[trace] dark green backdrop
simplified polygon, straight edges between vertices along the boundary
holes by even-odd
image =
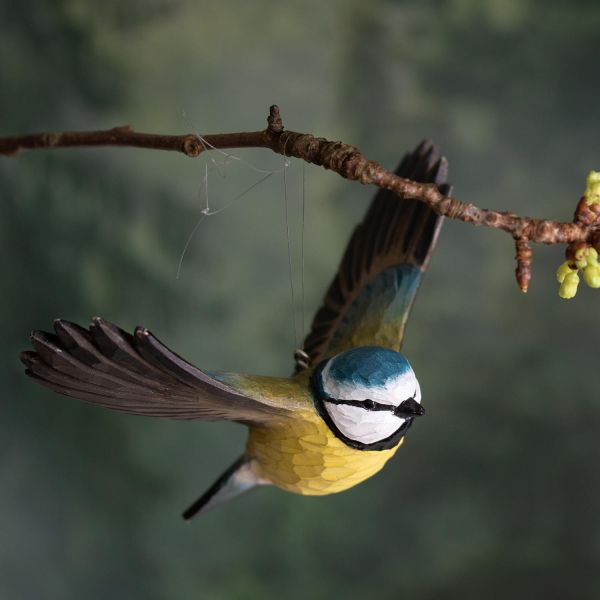
[[[532,291],[524,297],[514,285],[513,243],[503,234],[447,222],[409,325],[405,349],[420,378],[429,416],[416,427],[395,460],[378,477],[344,494],[314,500],[266,488],[186,526],[178,514],[242,450],[245,431],[232,425],[161,422],[109,413],[47,392],[26,379],[17,358],[32,328],[49,328],[55,316],[86,323],[96,313],[129,328],[141,323],[200,366],[272,374],[288,374],[294,346],[284,231],[282,181],[277,174],[222,213],[204,222],[190,246],[179,280],[175,278],[179,254],[200,212],[204,160],[145,150],[106,149],[33,153],[0,161],[0,312],[0,599],[11,599],[449,598],[597,598],[600,591],[600,401],[597,369],[600,294],[583,287],[571,303],[559,300],[553,273],[562,259],[561,248],[536,248]],[[356,144],[369,156],[393,167],[403,152],[424,137],[436,139],[449,159],[456,196],[485,206],[569,220],[589,169],[600,168],[600,70],[600,6],[593,0],[554,2],[519,0],[234,2],[167,1],[0,0],[0,135],[41,130],[100,128],[130,123],[139,130],[174,133],[232,131],[263,128],[269,103],[279,103],[287,127]],[[311,316],[340,257],[343,245],[374,191],[306,167],[306,313]],[[259,177],[244,163],[233,161],[224,176],[209,175],[211,201],[219,207]],[[296,251],[299,232],[297,213],[302,167],[292,162],[287,185]],[[261,169],[280,169],[282,158],[259,150],[235,153]]]

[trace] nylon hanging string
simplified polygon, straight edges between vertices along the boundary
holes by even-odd
[[[294,338],[294,348],[298,348],[298,339],[295,314],[295,297],[293,280],[292,259],[292,246],[290,234],[287,188],[287,176],[286,174],[289,163],[288,159],[284,155],[283,162],[283,180],[284,202],[284,213],[288,260],[289,280],[291,296],[292,315]]]
[[[305,164],[303,160],[302,165],[302,186],[301,209],[301,328],[302,344],[306,334],[305,327],[305,288],[304,284],[305,266],[304,250],[305,226]]]

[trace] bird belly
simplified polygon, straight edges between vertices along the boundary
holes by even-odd
[[[256,468],[260,477],[285,490],[304,495],[325,495],[343,491],[367,479],[379,471],[395,453],[402,443],[403,439],[393,449],[378,451],[367,451],[351,448],[336,437],[317,414],[310,412],[297,413],[297,418],[288,420],[269,427],[251,427],[248,440],[247,451],[249,455],[256,459]]]

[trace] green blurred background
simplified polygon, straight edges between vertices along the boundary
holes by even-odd
[[[280,175],[274,175],[227,210],[201,223],[176,280],[178,258],[203,205],[199,194],[206,162],[169,153],[127,149],[38,151],[0,161],[0,254],[2,333],[0,349],[0,599],[8,599],[482,598],[597,598],[600,591],[600,403],[598,397],[598,293],[583,287],[571,303],[559,300],[553,271],[563,259],[561,248],[536,248],[531,291],[524,297],[514,283],[513,243],[506,235],[447,221],[409,325],[405,350],[420,378],[429,416],[413,430],[401,452],[379,476],[344,494],[314,499],[266,488],[186,525],[178,515],[242,451],[246,431],[234,425],[164,422],[115,414],[55,395],[26,380],[17,357],[32,328],[48,329],[56,316],[84,323],[97,313],[129,329],[140,323],[202,367],[283,375],[290,372],[294,345]],[[251,130],[264,127],[269,103],[279,103],[286,127],[349,142],[390,167],[423,137],[433,137],[447,155],[456,196],[480,205],[551,218],[570,219],[590,168],[599,168],[600,6],[595,0],[548,2],[523,0],[218,2],[183,0],[81,1],[0,0],[0,135],[46,130],[106,128],[127,123],[142,131],[173,133]],[[374,191],[306,166],[306,316],[310,319],[332,275],[346,240]],[[210,171],[211,204],[218,208],[260,177],[245,162],[233,161],[223,176]],[[297,278],[302,166],[292,161],[287,183]],[[260,169],[280,169],[282,158],[259,150],[234,152]]]

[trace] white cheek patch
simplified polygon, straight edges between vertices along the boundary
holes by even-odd
[[[394,379],[388,380],[384,386],[366,388],[349,381],[338,381],[329,377],[331,361],[324,368],[321,374],[321,381],[325,392],[330,398],[348,400],[361,400],[370,399],[383,404],[398,406],[402,401],[414,397],[415,401],[420,403],[421,399],[420,387],[413,371],[411,370]]]
[[[396,416],[390,411],[370,411],[360,407],[341,404],[335,404],[325,401],[324,404],[327,412],[341,433],[351,439],[366,444],[377,442],[389,437],[401,427],[405,420]]]

